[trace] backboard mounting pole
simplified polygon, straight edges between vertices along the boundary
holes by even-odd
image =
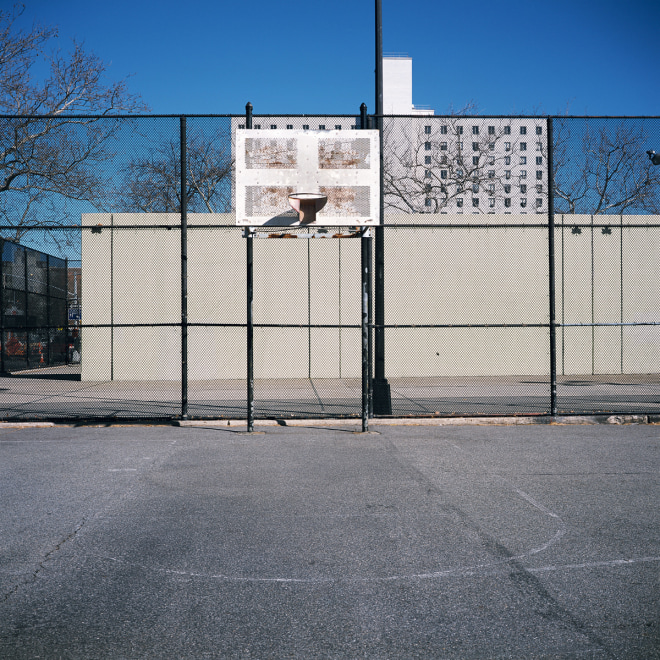
[[[246,280],[247,284],[246,297],[246,306],[247,318],[246,322],[247,330],[246,344],[247,352],[247,432],[250,433],[254,432],[254,353],[253,296],[253,228],[247,227],[245,232],[246,242]],[[246,129],[252,129],[252,104],[248,102],[246,106]]]

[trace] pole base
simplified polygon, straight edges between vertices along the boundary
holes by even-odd
[[[372,381],[373,403],[373,415],[392,415],[392,411],[390,385],[386,379],[375,379]]]

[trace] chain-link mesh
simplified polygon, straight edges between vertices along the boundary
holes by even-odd
[[[660,301],[654,285],[660,266],[660,168],[645,154],[660,144],[658,119],[440,116],[383,117],[383,223],[372,242],[369,360],[374,386],[384,376],[393,416],[581,413],[588,412],[659,412]],[[182,120],[178,117],[84,118],[0,118],[4,188],[0,194],[2,252],[0,415],[3,419],[102,419],[246,418],[247,375],[246,239],[235,218],[235,130],[247,124],[246,117],[186,117],[184,206],[182,210],[181,161]],[[259,228],[253,235],[254,415],[264,418],[360,416],[362,399],[361,240],[353,227]],[[360,130],[359,116],[254,117],[252,128],[295,130]]]
[[[560,324],[557,331],[558,409],[562,412],[657,412],[660,408],[660,384],[658,377],[660,302],[653,282],[657,276],[659,261],[660,166],[654,164],[646,153],[655,149],[660,142],[660,120],[647,118],[554,118],[553,123],[556,244],[557,319]]]

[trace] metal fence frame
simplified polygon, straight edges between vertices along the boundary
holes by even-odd
[[[388,416],[392,411],[389,387],[385,371],[385,336],[387,330],[424,327],[417,325],[387,325],[384,313],[385,272],[384,251],[384,237],[389,228],[399,227],[385,223],[381,214],[381,226],[374,228],[373,235],[365,232],[361,238],[361,351],[361,416],[363,432],[368,430],[369,420],[375,416]],[[546,169],[548,198],[546,222],[530,222],[528,226],[548,231],[548,322],[535,325],[547,330],[549,347],[549,399],[547,416],[553,417],[558,414],[557,331],[567,327],[642,326],[660,325],[660,321],[605,323],[565,323],[556,319],[556,272],[554,187],[553,138],[555,116],[542,117],[545,122],[548,148]],[[172,417],[179,419],[190,419],[188,371],[188,330],[190,325],[188,315],[188,214],[186,190],[187,182],[187,120],[195,115],[179,116],[181,210],[180,215],[181,255],[181,374],[180,413]],[[254,231],[249,228],[243,232],[246,248],[246,345],[247,351],[245,416],[249,432],[253,430],[255,418],[254,366],[254,329],[260,325],[254,323],[253,307],[254,289],[253,273],[254,261]],[[367,115],[367,108],[363,103],[356,119],[359,128],[382,127],[383,116]],[[514,324],[471,324],[469,328],[518,327]],[[253,121],[252,107],[249,103],[246,107],[245,128],[252,128]],[[112,331],[122,325],[112,322],[110,326]],[[435,328],[445,327],[460,328],[460,324],[448,326],[431,326]],[[489,223],[488,228],[497,229],[498,225]],[[423,228],[427,226],[417,222],[416,227]],[[474,222],[465,227],[479,227]],[[602,226],[592,222],[591,228]],[[531,327],[523,322],[519,327]],[[217,115],[226,118],[232,115]],[[383,199],[381,180],[381,200]]]

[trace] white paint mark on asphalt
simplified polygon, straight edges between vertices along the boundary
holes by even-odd
[[[381,577],[348,576],[305,578],[233,576],[222,574],[195,572],[163,568],[155,568],[113,557],[94,555],[98,558],[107,561],[138,567],[146,571],[152,571],[180,577],[219,580],[231,582],[262,583],[282,583],[315,584],[347,582],[379,582],[436,579],[456,577],[475,577],[506,573],[514,573],[523,571],[533,573],[553,572],[608,567],[630,566],[639,564],[660,562],[660,557],[645,557],[630,559],[618,559],[571,564],[552,565],[540,567],[515,567],[507,571],[505,565],[514,559],[469,567],[458,567],[430,573],[412,574]],[[491,570],[497,566],[498,570]]]

